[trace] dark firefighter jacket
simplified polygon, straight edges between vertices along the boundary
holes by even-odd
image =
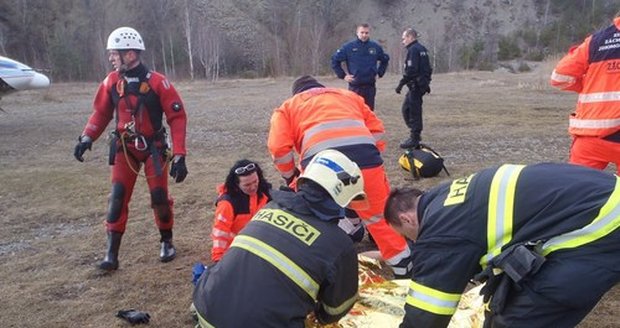
[[[407,46],[407,53],[404,68],[403,76],[399,84],[401,86],[407,85],[410,88],[419,88],[421,92],[425,93],[429,92],[432,70],[427,49],[416,40],[411,43]]]
[[[620,270],[617,257],[609,255],[620,251],[620,186],[617,177],[600,171],[574,165],[545,163],[529,166],[509,165],[483,170],[475,174],[432,189],[421,196],[417,212],[421,227],[413,252],[413,275],[405,306],[406,314],[401,327],[446,327],[469,280],[488,265],[489,260],[511,245],[529,241],[543,241],[541,252],[550,261],[552,257],[562,257],[570,261],[579,256],[586,256],[590,264],[614,270]],[[545,294],[560,303],[577,303],[589,298],[588,287],[572,286],[568,288],[562,284],[563,278],[558,276],[540,283],[545,289]],[[563,277],[587,276],[590,265],[574,266]]]
[[[318,319],[324,323],[337,321],[349,311],[357,299],[358,282],[357,273],[358,268],[356,252],[350,239],[337,225],[337,221],[322,221],[315,218],[300,195],[290,192],[272,191],[273,200],[258,212],[234,240],[231,246],[219,263],[209,270],[209,275],[201,278],[194,292],[194,303],[203,326],[228,327],[304,327],[305,316],[314,311]]]
[[[338,78],[343,79],[346,74],[341,65],[343,61],[346,62],[349,74],[353,75],[355,79],[350,85],[374,85],[376,80],[376,76],[382,77],[385,73],[389,60],[389,56],[385,53],[380,45],[370,40],[365,42],[356,39],[345,44],[332,55],[331,62],[331,66]],[[377,64],[379,61],[379,67]]]

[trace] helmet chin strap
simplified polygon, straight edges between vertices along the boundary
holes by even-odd
[[[122,76],[126,73],[128,69],[128,65],[125,62],[123,57],[126,52],[127,51],[121,50],[119,50],[120,60],[121,64],[117,69],[120,75]]]
[[[130,63],[126,63],[124,59],[124,54],[125,54],[129,51],[135,51],[133,50],[121,50],[119,51],[121,64],[118,69],[119,74],[122,76],[130,69],[138,65],[133,65],[138,62],[138,59],[134,60]]]

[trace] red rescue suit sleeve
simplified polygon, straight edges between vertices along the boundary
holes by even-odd
[[[89,118],[87,123],[81,135],[89,136],[94,141],[98,139],[114,116],[114,107],[110,91],[112,87],[116,82],[118,78],[116,73],[110,73],[99,86],[93,102],[93,112]]]
[[[295,160],[294,156],[295,150],[295,132],[293,129],[290,118],[291,114],[288,108],[290,101],[287,101],[280,107],[275,110],[271,118],[268,140],[268,148],[274,162],[276,168],[284,178],[289,178],[294,174],[295,166]]]
[[[234,210],[232,204],[226,200],[220,200],[217,204],[215,212],[215,216],[211,236],[213,245],[211,252],[211,258],[213,262],[219,261],[230,245],[235,235],[232,231],[232,227],[234,222]]]
[[[589,63],[589,51],[591,36],[590,36],[580,45],[572,47],[567,54],[559,61],[551,75],[550,84],[554,87],[562,90],[569,91],[581,92],[583,85],[583,77],[588,69]]]
[[[171,137],[173,149],[173,155],[186,155],[186,131],[187,119],[186,112],[179,94],[171,83],[162,75],[156,72],[152,72],[151,82],[151,86],[159,97],[160,103],[165,115],[168,124],[170,128]]]

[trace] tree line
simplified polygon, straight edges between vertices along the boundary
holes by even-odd
[[[54,81],[99,81],[110,69],[105,48],[108,34],[118,26],[132,26],[141,33],[147,47],[143,59],[149,67],[177,79],[204,79],[215,80],[221,77],[293,76],[305,73],[330,74],[329,57],[344,41],[353,37],[353,26],[358,22],[351,9],[357,2],[350,0],[136,0],[128,1],[106,0],[5,0],[0,3],[0,54],[14,58],[36,68],[46,69]],[[465,8],[461,0],[446,1],[447,14],[460,18],[448,20],[444,29],[445,35],[458,35],[460,31],[477,28],[485,32],[474,32],[460,39],[447,39],[432,33],[423,42],[431,52],[436,73],[466,69],[493,69],[500,60],[542,60],[551,54],[564,53],[570,45],[579,42],[590,33],[608,24],[620,7],[619,0],[579,0],[573,1],[553,0],[533,1],[537,17],[523,17],[523,26],[505,35],[495,32],[501,21],[487,20],[486,26],[476,26],[484,14],[477,8]],[[406,17],[402,9],[408,2],[404,0],[376,1],[376,6],[383,12],[393,13],[393,26]],[[402,50],[397,37],[392,40],[379,40],[389,53],[396,54]],[[394,57],[389,70],[400,72],[400,59]],[[501,0],[503,5],[516,6],[519,1]],[[394,27],[398,36],[402,26]]]

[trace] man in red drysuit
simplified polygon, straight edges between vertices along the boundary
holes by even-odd
[[[161,236],[160,261],[168,262],[174,259],[176,251],[172,243],[173,213],[173,199],[169,196],[167,177],[169,158],[173,156],[170,173],[177,183],[182,182],[188,174],[185,162],[186,113],[181,99],[174,87],[162,74],[150,70],[140,62],[140,54],[145,48],[141,36],[135,29],[128,27],[120,27],[109,35],[107,46],[110,61],[115,69],[101,83],[95,96],[92,113],[75,147],[74,157],[82,163],[85,151],[90,150],[94,141],[98,139],[113,117],[115,123],[110,142],[110,157],[112,189],[109,199],[109,207],[106,220],[107,234],[107,254],[98,267],[106,271],[117,270],[119,265],[118,254],[122,235],[125,231],[128,214],[128,206],[140,168],[144,164],[144,171],[151,196],[151,203],[154,213],[155,220]],[[171,153],[162,119],[164,115],[170,128],[172,143]]]

